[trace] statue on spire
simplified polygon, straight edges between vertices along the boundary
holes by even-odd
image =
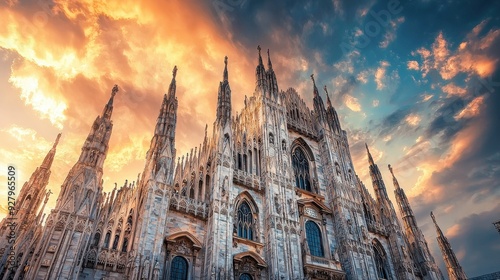
[[[113,98],[119,90],[118,85],[117,87],[116,83],[112,89],[112,95],[111,93],[112,97]]]
[[[310,74],[312,75],[310,76],[312,80],[314,85],[315,85],[315,83],[314,74]]]
[[[45,201],[48,201],[49,197],[53,192],[49,189],[46,193],[45,197]]]
[[[177,66],[174,66],[172,73],[173,75],[174,80],[176,78],[177,70]]]

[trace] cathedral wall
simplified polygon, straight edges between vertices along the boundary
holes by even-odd
[[[165,238],[167,239],[174,234],[183,232],[187,232],[193,235],[200,243],[204,243],[206,232],[206,222],[188,215],[174,211],[168,211],[167,214],[165,232]],[[192,266],[194,261],[194,268],[190,271],[196,275],[201,275],[205,251],[203,247],[199,252],[192,252],[184,251],[183,247],[180,246],[170,252],[169,260],[172,260],[176,255],[184,256]],[[161,257],[165,262],[164,251]],[[196,259],[194,260],[192,256],[188,256],[196,254]],[[188,248],[188,250],[192,250],[192,248]],[[166,269],[168,269],[168,263]]]

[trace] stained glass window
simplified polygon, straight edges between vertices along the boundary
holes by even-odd
[[[245,201],[240,204],[240,205],[238,209],[237,224],[237,232],[238,236],[246,239],[253,240],[254,231],[253,228],[254,227],[253,218],[252,212],[247,202]]]
[[[324,257],[323,245],[322,243],[321,232],[318,226],[315,222],[311,221],[307,221],[306,224],[306,236],[309,249],[311,255],[320,257]]]
[[[187,280],[188,274],[188,263],[186,259],[182,257],[178,256],[175,256],[171,263],[170,280]]]
[[[293,150],[292,159],[292,166],[294,170],[295,175],[296,187],[304,190],[311,191],[310,177],[309,166],[309,162],[301,148],[297,148]]]

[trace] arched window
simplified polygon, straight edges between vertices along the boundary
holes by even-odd
[[[105,236],[104,244],[103,246],[104,248],[108,248],[109,246],[110,237],[111,233],[112,232],[108,231]]]
[[[251,211],[250,207],[246,201],[243,201],[240,205],[238,209],[237,222],[237,234],[238,236],[246,239],[253,240],[254,231],[253,228],[254,227],[252,211]]]
[[[96,232],[94,236],[94,239],[93,246],[97,246],[99,245],[100,237],[101,237],[99,232]]]
[[[194,187],[193,185],[190,189],[189,194],[189,198],[194,199],[195,197],[195,192]]]
[[[311,191],[310,176],[309,166],[309,162],[301,148],[297,148],[293,150],[292,159],[292,165],[294,170],[296,182],[296,187],[304,190]]]
[[[127,252],[128,243],[128,239],[126,236],[123,241],[122,248],[122,252]]]
[[[252,280],[252,278],[249,274],[245,273],[244,273],[240,275],[239,280]]]
[[[114,250],[116,250],[118,246],[118,244],[120,237],[119,233],[118,232],[115,236],[112,248]]]
[[[203,201],[204,200],[202,195],[203,189],[203,181],[201,180],[199,181],[198,192],[198,199],[199,201]]]
[[[323,245],[322,243],[321,232],[318,226],[315,222],[311,221],[307,221],[306,224],[306,234],[307,242],[310,252],[311,255],[320,257],[324,257]]]
[[[386,261],[385,253],[382,248],[379,248],[379,246],[373,246],[375,262],[377,273],[379,279],[389,279],[387,266]]]
[[[186,259],[182,257],[178,256],[174,257],[171,263],[170,280],[187,280],[188,278],[188,263]]]

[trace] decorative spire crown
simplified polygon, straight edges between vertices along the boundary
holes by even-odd
[[[328,86],[324,85],[324,90],[326,94],[327,99],[327,103],[328,107],[331,107],[332,106],[329,96],[327,89],[327,87]]]
[[[314,74],[310,74],[312,75],[310,76],[313,82],[314,90],[314,96],[315,96],[319,95],[318,90],[315,83]]]
[[[56,148],[59,142],[60,138],[62,134],[60,132],[57,136],[55,141],[53,145],[53,148]]]
[[[172,71],[172,79],[170,85],[169,84],[168,97],[169,99],[175,97],[176,87],[176,77],[178,69],[176,65],[175,65]],[[165,100],[166,95],[164,98],[164,102]]]
[[[114,97],[119,90],[118,86],[115,84],[112,89],[111,96],[108,102],[109,103],[107,104],[111,106],[113,103]]]
[[[368,158],[370,165],[374,165],[374,161],[368,147],[366,143],[365,142],[366,151],[367,149]]]
[[[259,65],[263,65],[261,54],[261,48],[259,44],[257,48],[258,52],[259,60]]]
[[[397,189],[401,188],[400,187],[398,182],[394,174],[392,166],[389,163],[388,168],[389,168],[391,175],[392,173],[394,187]]]
[[[272,69],[272,65],[270,57],[270,52],[268,48],[267,52],[268,58],[268,68],[271,69]]]
[[[228,81],[228,69],[227,71],[228,58],[226,55],[224,61],[225,66],[223,75],[223,79],[224,81]]]

